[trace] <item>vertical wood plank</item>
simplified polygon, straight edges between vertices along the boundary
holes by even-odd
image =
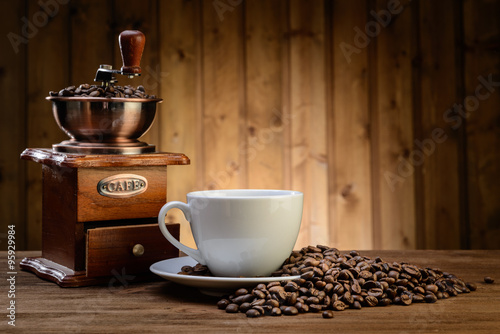
[[[27,72],[29,76],[28,80],[27,119],[27,147],[49,147],[68,138],[57,125],[52,115],[50,103],[44,99],[50,90],[59,90],[70,85],[69,70],[70,65],[69,44],[69,5],[59,5],[57,13],[43,25],[39,24],[38,30],[29,41],[28,52]],[[42,178],[41,165],[33,163],[27,163],[27,194],[26,198],[27,206],[27,249],[41,249],[42,187]],[[35,15],[40,18],[44,17],[42,8],[35,2],[28,2],[28,18],[32,19]]]
[[[141,61],[141,76],[130,79],[124,76],[118,75],[118,84],[123,86],[128,84],[134,86],[143,85],[149,95],[154,95],[159,96],[160,88],[163,81],[168,77],[169,73],[161,70],[159,56],[160,45],[159,41],[158,2],[155,0],[131,1],[124,2],[119,0],[115,0],[114,5],[114,26],[115,28],[113,36],[114,53],[114,67],[121,68],[122,62],[118,41],[118,37],[121,32],[128,29],[135,30],[140,30],[146,37],[146,42]],[[156,146],[159,142],[159,123],[157,118],[147,133],[142,136],[140,140]],[[161,109],[156,112],[161,114]]]
[[[420,132],[416,136],[421,143],[428,143],[427,148],[418,147],[423,145],[416,145],[406,161],[413,166],[422,185],[422,193],[417,195],[422,202],[422,219],[424,231],[423,243],[418,247],[429,248],[455,249],[460,248],[460,189],[458,168],[459,164],[459,138],[460,132],[450,130],[449,124],[444,121],[444,114],[457,100],[457,86],[460,76],[456,73],[457,65],[455,57],[457,52],[455,26],[457,19],[454,15],[454,8],[459,4],[451,0],[436,2],[420,2],[420,45],[421,59],[420,104],[421,110],[417,111],[420,116]]]
[[[416,243],[415,190],[414,176],[399,179],[398,169],[401,159],[405,159],[413,147],[413,118],[412,61],[415,49],[412,37],[413,22],[412,11],[418,7],[407,7],[409,3],[404,3],[394,8],[388,8],[387,0],[378,0],[368,16],[369,20],[379,24],[380,33],[373,39],[374,53],[373,71],[377,74],[372,77],[374,99],[372,101],[372,146],[374,233],[374,249],[415,249]],[[378,22],[377,18],[382,19],[382,23]]]
[[[500,157],[497,150],[500,145],[500,113],[499,109],[500,101],[499,85],[500,79],[500,60],[499,56],[500,42],[500,22],[497,17],[500,12],[500,1],[474,1],[466,0],[463,7],[464,19],[465,65],[465,98],[468,102],[463,104],[467,113],[462,118],[467,130],[467,147],[468,195],[467,199],[470,225],[465,231],[470,233],[469,247],[479,249],[498,249],[500,242],[500,208],[499,204],[500,192]],[[458,125],[460,115],[456,117],[454,124]],[[494,85],[484,83],[491,80]],[[478,101],[478,105],[473,104]]]
[[[164,151],[185,153],[191,160],[191,165],[185,166],[169,166],[167,170],[167,201],[186,201],[186,194],[191,191],[203,189],[202,181],[198,176],[202,166],[201,94],[198,88],[201,81],[201,68],[200,49],[201,45],[200,32],[201,27],[200,2],[177,0],[176,1],[160,2],[159,10],[160,14],[160,67],[163,72],[169,72],[168,76],[162,81],[160,95],[164,100],[161,106],[161,112],[157,120],[160,131],[160,149]],[[191,247],[195,246],[189,227],[180,210],[171,210],[167,216],[167,221],[181,224],[180,240]]]
[[[284,1],[270,1],[261,0],[245,2],[245,20],[246,84],[246,109],[248,117],[247,122],[248,126],[246,134],[248,138],[245,157],[248,167],[248,187],[253,188],[284,189],[284,167],[283,152],[284,140],[283,136],[284,128],[290,125],[290,120],[284,117],[282,95],[283,86],[282,81],[283,59],[283,53],[287,51],[284,47],[284,40],[283,21],[286,21],[286,5]]]
[[[373,245],[373,227],[371,187],[370,115],[368,101],[368,63],[367,44],[356,38],[357,33],[354,29],[364,29],[367,19],[367,6],[365,1],[335,1],[333,5],[333,18],[334,26],[332,47],[333,51],[333,91],[328,93],[333,94],[333,111],[328,116],[330,125],[328,135],[329,144],[328,155],[328,160],[331,166],[329,170],[330,222],[331,226],[330,239],[333,245],[341,249],[370,249]],[[359,52],[350,53],[351,48],[356,48]]]
[[[25,212],[26,208],[25,193],[25,162],[20,160],[19,156],[26,145],[25,119],[26,115],[25,105],[26,91],[26,75],[25,71],[27,47],[21,40],[23,36],[21,28],[22,24],[21,18],[26,16],[26,7],[24,2],[13,2],[3,7],[2,20],[0,20],[0,30],[4,35],[0,42],[0,102],[0,112],[2,120],[0,124],[0,141],[1,145],[0,166],[0,250],[7,250],[7,225],[16,225],[16,245],[18,249],[24,249],[26,244],[25,236],[26,228]]]
[[[111,0],[104,1],[100,1],[98,7],[96,1],[90,0],[81,0],[76,3],[70,2],[71,14],[71,19],[70,62],[71,68],[70,75],[71,84],[77,86],[84,83],[95,84],[94,79],[97,70],[101,64],[109,64],[119,68],[122,63],[114,64],[113,53],[118,40],[114,39],[112,26],[113,22],[113,4]],[[117,80],[121,80],[120,76],[118,76]]]
[[[312,244],[329,244],[328,207],[328,174],[326,134],[327,124],[325,89],[325,81],[324,2],[291,1],[290,6],[290,109],[291,127],[291,165],[292,189],[304,192],[304,207],[302,223],[296,248]]]
[[[203,120],[203,162],[197,162],[203,164],[204,172],[204,182],[208,189],[233,188],[247,187],[245,150],[246,138],[245,132],[246,124],[246,114],[244,108],[244,57],[243,48],[244,6],[240,3],[235,5],[227,4],[231,9],[223,10],[218,7],[216,2],[209,2],[203,1],[202,13],[203,17],[202,58]]]

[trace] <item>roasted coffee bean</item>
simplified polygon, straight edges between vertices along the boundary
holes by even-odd
[[[281,316],[282,314],[282,312],[280,308],[278,307],[273,307],[271,310],[270,315],[273,316]]]
[[[400,278],[394,283],[398,286],[403,286],[403,287],[407,285],[408,284],[408,280],[406,278]],[[401,277],[401,275],[399,276]]]
[[[273,299],[274,299],[281,303],[285,302],[287,299],[287,294],[284,290],[280,290],[280,291],[272,293],[271,295]]]
[[[322,311],[323,309],[324,308],[320,305],[316,304],[310,304],[309,306],[309,310],[314,313],[317,313]]]
[[[323,281],[316,281],[315,283],[315,287],[320,290],[324,289],[324,287],[325,287],[327,283]]]
[[[339,295],[343,295],[344,291],[344,288],[342,284],[337,283],[337,285],[335,285],[333,289],[333,293]]]
[[[438,288],[435,284],[428,284],[430,285],[426,285],[425,290],[434,293],[432,294],[436,294],[437,293],[439,289]]]
[[[413,291],[414,293],[419,294],[425,294],[425,289],[422,287],[420,286],[413,289]]]
[[[310,271],[307,271],[302,274],[301,277],[302,278],[306,280],[310,280],[313,276],[314,278],[314,273],[311,269]]]
[[[407,306],[412,304],[412,299],[413,301],[412,294],[408,292],[407,292],[400,294],[400,301],[401,305],[405,305]]]
[[[300,287],[299,290],[299,294],[304,295],[308,295],[309,293],[309,289],[305,287]]]
[[[396,294],[400,294],[407,291],[409,290],[405,287],[407,286],[397,286],[396,292],[398,293]]]
[[[338,300],[333,302],[332,305],[333,310],[338,311],[343,311],[347,306],[346,304],[341,301]]]
[[[322,317],[326,319],[332,318],[334,317],[334,313],[330,310],[325,310],[324,312],[323,310]]]
[[[355,309],[361,309],[362,307],[361,303],[358,301],[354,301],[353,305],[352,303],[352,308]]]
[[[381,287],[381,289],[386,290],[388,289],[390,285],[385,281],[380,281]]]
[[[261,306],[256,305],[258,306],[253,306],[252,309],[254,309],[258,311],[261,315],[264,315],[265,311],[265,309]]]
[[[404,265],[402,266],[404,271],[411,276],[418,276],[420,275],[420,271],[419,270],[416,266],[410,265]]]
[[[360,284],[356,281],[351,285],[351,293],[354,294],[360,294],[362,289],[361,288]]]
[[[305,303],[309,305],[314,304],[319,304],[319,298],[315,297],[310,297],[306,299]]]
[[[283,313],[285,315],[297,315],[299,312],[296,307],[292,306],[286,306],[288,307],[284,308]]]
[[[63,89],[59,91],[58,95],[60,96],[67,97],[74,96],[74,92],[67,89]]]
[[[238,296],[247,295],[249,293],[247,289],[243,288],[236,290],[234,294],[236,295],[234,296]]]
[[[289,305],[294,305],[297,301],[298,294],[294,292],[289,292],[287,296],[286,303]]]
[[[490,284],[494,283],[494,279],[490,277],[486,276],[488,277],[484,277],[484,282],[488,284]]]
[[[394,284],[396,281],[396,279],[391,277],[385,277],[385,278],[380,281],[382,281],[387,283],[388,285],[389,283],[389,286]]]
[[[248,310],[252,308],[252,305],[250,303],[246,302],[245,302],[240,305],[239,306],[239,311],[243,313],[244,313]]]
[[[346,291],[342,297],[342,301],[345,303],[349,305],[353,303],[354,301],[354,300],[350,292],[348,291]]]
[[[368,291],[368,295],[378,298],[380,298],[383,294],[384,292],[382,288],[373,288]]]
[[[255,297],[251,294],[248,294],[248,293],[244,295],[240,295],[236,297],[232,298],[231,302],[235,303],[239,305],[245,302],[249,302],[250,303],[254,301]]]
[[[319,290],[318,290],[315,288],[310,288],[307,293],[309,296],[316,297],[319,295]]]
[[[433,294],[427,294],[424,298],[425,302],[430,303],[434,303],[438,300],[436,296]]]
[[[297,283],[293,282],[288,282],[284,287],[285,291],[290,292],[295,292],[299,290],[299,285]]]
[[[306,304],[302,302],[298,302],[293,306],[301,313],[307,313],[309,310],[309,306]]]
[[[265,304],[268,305],[272,306],[273,307],[279,307],[280,305],[280,304],[277,300],[273,299],[268,299]]]
[[[471,291],[476,291],[477,289],[477,285],[475,283],[469,282],[467,283],[466,284],[467,288]]]
[[[323,291],[328,294],[332,291],[334,286],[333,285],[332,283],[328,283],[324,286]]]
[[[272,288],[273,287],[280,287],[281,285],[281,283],[277,281],[272,282],[268,283],[266,287],[267,289],[268,290]]]
[[[384,298],[380,299],[377,305],[380,306],[386,306],[391,304],[391,299],[387,298]]]
[[[414,303],[423,302],[424,300],[424,295],[422,294],[413,294],[412,298],[412,302]]]
[[[365,299],[365,305],[372,307],[377,305],[378,303],[378,299],[376,297],[372,296],[367,296]]]
[[[252,289],[252,294],[256,297],[262,299],[266,298],[266,294],[261,290],[254,289],[253,291]]]
[[[230,301],[226,299],[222,299],[218,301],[217,306],[220,309],[225,310],[226,308],[230,303]]]
[[[245,311],[246,316],[251,318],[260,317],[262,315],[258,310],[254,309],[247,309],[249,310]]]
[[[379,288],[381,287],[380,282],[375,282],[377,281],[369,280],[371,281],[367,281],[364,283],[362,288],[366,290],[369,290],[373,288]]]
[[[357,300],[359,303],[363,303],[364,301],[364,297],[360,295],[352,295],[353,299],[356,303]]]
[[[237,313],[239,310],[239,306],[236,304],[233,303],[228,305],[227,306],[225,309],[226,312],[229,313]]]
[[[252,307],[257,306],[261,306],[265,304],[266,300],[264,299],[256,299],[252,302],[251,303]]]

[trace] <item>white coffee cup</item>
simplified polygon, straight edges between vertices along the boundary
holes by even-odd
[[[187,194],[187,203],[175,201],[169,202],[162,207],[158,217],[159,227],[164,236],[176,247],[202,264],[207,265],[214,276],[242,277],[268,276],[280,267],[293,250],[298,234],[302,218],[303,200],[303,194],[297,191],[279,190],[267,190],[248,189],[244,190],[219,190],[191,192]],[[166,228],[165,217],[168,211],[173,208],[181,209],[190,224],[194,239],[198,249],[191,248],[181,243],[172,236]]]

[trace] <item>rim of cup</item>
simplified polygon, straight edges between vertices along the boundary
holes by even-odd
[[[265,189],[222,189],[218,190],[205,190],[190,192],[186,196],[193,197],[198,197],[217,198],[226,199],[230,198],[233,199],[268,198],[286,197],[303,195],[303,193],[299,191],[291,190]]]

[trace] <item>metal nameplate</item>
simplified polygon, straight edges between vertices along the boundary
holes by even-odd
[[[146,178],[142,176],[133,174],[117,174],[100,180],[97,186],[97,190],[100,195],[113,198],[128,198],[133,197],[146,191],[148,186],[148,183]]]

